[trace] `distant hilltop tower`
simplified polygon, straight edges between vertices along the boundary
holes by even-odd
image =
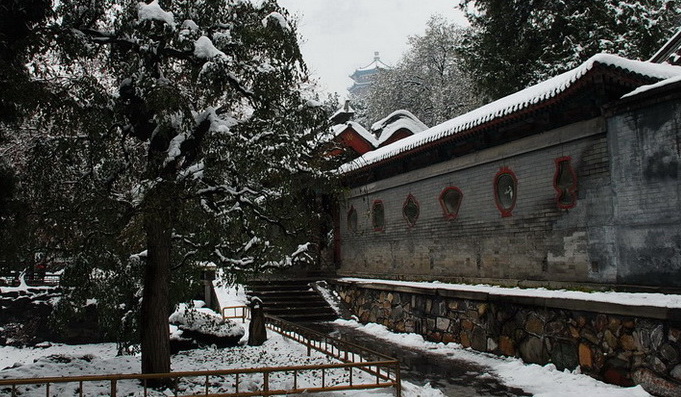
[[[377,50],[374,54],[374,60],[369,65],[355,70],[353,74],[349,76],[354,82],[352,86],[348,90],[352,96],[362,96],[366,94],[373,81],[381,69],[389,69],[389,66],[384,63],[380,60],[379,52]]]

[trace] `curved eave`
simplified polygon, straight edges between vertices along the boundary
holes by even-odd
[[[621,68],[621,67],[597,63],[580,78],[560,93],[544,100],[502,116],[500,116],[459,132],[448,135],[406,150],[391,156],[351,170],[343,172],[344,176],[350,178],[390,164],[398,162],[405,158],[413,156],[438,146],[454,143],[498,126],[523,119],[534,114],[558,105],[574,96],[580,90],[593,83],[597,83],[605,78],[617,80],[623,86],[634,88],[645,82],[656,81],[657,79]]]

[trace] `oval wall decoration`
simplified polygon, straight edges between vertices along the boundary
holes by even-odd
[[[403,205],[403,215],[410,228],[414,226],[419,216],[420,212],[420,208],[418,202],[412,194],[409,194],[406,199]]]
[[[500,212],[502,217],[508,217],[512,216],[512,212],[515,207],[517,199],[517,178],[511,169],[503,166],[496,175],[494,181],[494,192],[495,202]]]
[[[384,231],[385,227],[385,216],[383,202],[380,200],[374,200],[372,207],[372,224],[374,231]]]
[[[576,205],[577,195],[577,176],[571,164],[571,157],[568,156],[555,159],[556,168],[554,178],[554,187],[557,193],[556,198],[557,206],[562,209],[568,209],[572,208]]]
[[[454,186],[450,186],[445,188],[441,193],[439,197],[439,201],[443,211],[444,217],[447,219],[455,219],[458,215],[459,210],[463,197],[463,193],[459,188]]]
[[[347,228],[352,232],[357,232],[357,228],[358,218],[356,209],[352,205],[349,211],[348,210],[347,219]]]

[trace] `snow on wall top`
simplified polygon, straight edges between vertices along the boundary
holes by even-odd
[[[340,167],[338,172],[345,173],[359,169],[408,151],[423,145],[464,131],[524,109],[552,98],[569,88],[597,64],[621,68],[631,72],[654,78],[665,79],[681,75],[681,67],[626,59],[615,55],[605,54],[597,54],[576,68],[537,84],[507,96],[431,128],[423,132],[403,139],[370,152]]]
[[[681,81],[681,74],[673,77],[663,80],[653,84],[641,86],[630,92],[622,96],[622,98],[631,97],[642,93],[648,91],[676,83]]]
[[[397,110],[386,117],[378,121],[371,126],[372,131],[376,133],[380,130],[380,134],[377,139],[377,144],[380,145],[386,141],[397,131],[403,128],[407,129],[414,134],[421,132],[429,128],[408,110]]]

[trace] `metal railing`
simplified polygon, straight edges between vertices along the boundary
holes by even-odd
[[[56,377],[17,379],[0,379],[0,394],[15,397],[26,394],[20,390],[20,386],[32,386],[45,389],[44,396],[65,395],[87,396],[86,389],[95,390],[96,395],[102,395],[102,388],[107,389],[110,396],[116,397],[121,382],[132,381],[142,382],[143,396],[148,396],[151,389],[149,383],[165,380],[164,384],[169,385],[175,397],[186,397],[199,395],[211,397],[230,397],[263,396],[290,394],[394,387],[396,396],[401,397],[400,372],[399,361],[395,359],[355,344],[337,339],[276,317],[266,315],[266,326],[272,330],[305,345],[310,355],[312,348],[338,360],[342,363],[331,364],[200,371],[175,372],[163,374],[117,374],[90,376]],[[223,307],[223,316],[245,320],[249,314],[248,308],[244,306]],[[77,387],[69,391],[57,390],[58,384],[75,383]],[[309,377],[307,383],[301,379],[300,373],[311,372],[316,376]],[[261,376],[262,382],[258,383],[253,379]],[[293,385],[282,389],[280,384]],[[200,381],[191,382],[191,378],[199,378]],[[262,385],[255,391],[253,385]],[[186,389],[194,389],[188,395]]]
[[[265,315],[266,327],[284,336],[294,340],[306,346],[309,356],[312,348],[349,365],[357,365],[359,369],[375,377],[375,383],[365,384],[361,387],[355,388],[370,388],[367,386],[372,384],[374,388],[394,387],[396,396],[401,396],[401,388],[400,365],[399,360],[353,343],[341,340],[274,316]],[[349,382],[352,387],[352,373]]]
[[[224,319],[241,319],[244,324],[245,320],[250,318],[250,310],[248,306],[228,306],[222,308],[222,315]]]
[[[110,397],[116,397],[121,382],[128,380],[142,381],[143,395],[147,397],[153,388],[149,385],[150,381],[167,380],[174,397],[187,397],[199,395],[213,397],[231,397],[264,396],[331,391],[370,389],[394,386],[388,382],[369,382],[353,381],[353,369],[360,369],[367,365],[387,365],[391,363],[372,362],[374,363],[352,363],[256,368],[221,370],[176,372],[161,374],[121,374],[94,376],[55,377],[16,379],[0,379],[0,393],[14,397],[25,395],[25,390],[21,391],[19,386],[32,385],[38,388],[44,387],[46,397],[66,395],[83,396],[94,395],[86,393],[88,383],[96,395],[101,396],[102,390],[93,390],[97,387],[91,383],[105,382]],[[329,384],[328,375],[332,370],[349,372],[347,384]],[[321,372],[321,377],[315,376],[319,384],[300,384],[300,374],[307,371]],[[288,388],[273,387],[271,380],[281,373],[278,379],[282,385],[281,378],[291,379],[293,386]],[[78,383],[77,388],[70,390],[56,390],[56,385],[64,383]],[[253,387],[257,382],[247,375],[262,375],[261,387],[256,390],[245,390]],[[179,379],[201,378],[201,381],[190,384],[180,384]],[[226,390],[226,385],[231,386],[231,390]],[[160,391],[159,395],[168,395]]]

